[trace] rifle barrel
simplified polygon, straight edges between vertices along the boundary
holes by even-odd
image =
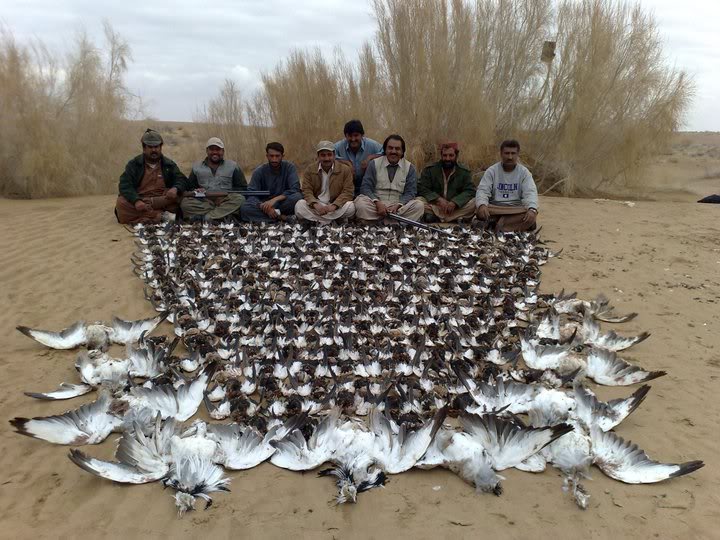
[[[266,190],[228,190],[226,191],[211,191],[203,192],[193,191],[193,196],[197,198],[210,197],[224,196],[228,194],[241,194],[247,196],[266,197],[270,195],[270,192]]]
[[[417,221],[413,220],[392,212],[390,212],[386,215],[400,222],[415,226],[415,227],[430,231],[444,234],[454,238],[454,236],[451,231],[429,226],[429,225],[421,223]]]

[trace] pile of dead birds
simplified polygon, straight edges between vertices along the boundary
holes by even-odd
[[[690,473],[703,466],[701,460],[669,465],[651,460],[644,451],[612,431],[647,398],[650,387],[644,384],[626,398],[602,402],[585,383],[614,386],[638,385],[666,374],[629,364],[616,354],[648,338],[648,333],[627,337],[601,330],[600,322],[622,323],[636,315],[618,316],[605,298],[585,302],[570,295],[541,295],[538,290],[542,266],[554,255],[534,233],[494,235],[475,227],[438,231],[388,226],[370,229],[353,226],[229,225],[136,226],[135,273],[144,281],[146,297],[161,315],[152,319],[73,325],[58,333],[19,327],[20,331],[51,348],[87,348],[75,360],[81,383],[63,383],[56,392],[27,394],[38,399],[67,399],[97,390],[98,400],[62,415],[10,421],[20,433],[58,444],[77,446],[97,443],[120,431],[115,462],[99,460],[78,449],[70,450],[70,459],[86,471],[119,483],[161,482],[174,490],[179,513],[193,509],[198,496],[210,504],[212,493],[230,489],[226,470],[249,469],[265,461],[296,472],[328,467],[318,474],[335,478],[337,503],[356,502],[358,494],[385,484],[387,477],[414,468],[448,467],[479,491],[502,494],[500,471],[511,468],[540,473],[549,464],[563,472],[564,488],[583,509],[590,496],[583,483],[593,464],[611,478],[628,483],[651,483]],[[164,319],[173,324],[175,337],[149,335]],[[107,352],[112,343],[127,345],[126,355],[116,359]],[[204,404],[207,420],[192,420]]]

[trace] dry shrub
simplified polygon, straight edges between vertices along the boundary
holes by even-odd
[[[589,193],[610,189],[613,182],[632,187],[641,179],[640,170],[654,156],[663,152],[670,144],[673,133],[678,129],[693,93],[693,86],[686,74],[665,66],[661,43],[654,19],[638,5],[633,6],[608,0],[586,0],[582,2],[567,1],[558,6],[557,27],[559,56],[549,68],[549,88],[532,118],[529,141],[536,157],[550,173],[559,179],[559,185],[565,194]]]
[[[270,132],[265,126],[267,119],[266,107],[260,94],[249,100],[245,98],[235,82],[227,79],[217,95],[196,116],[195,121],[198,126],[203,143],[211,137],[221,137],[225,146],[225,155],[230,159],[237,161],[242,168],[249,172],[264,161],[266,139]],[[204,155],[202,148],[193,148],[195,155],[191,161],[195,161]]]
[[[116,191],[118,177],[129,155],[137,145],[138,136],[130,137],[131,128],[126,119],[133,111],[134,99],[122,83],[131,51],[127,44],[106,22],[105,29],[106,44],[103,50],[98,49],[83,32],[78,35],[73,51],[64,60],[54,55],[40,42],[24,45],[18,44],[7,29],[0,30],[0,115],[3,119],[3,128],[0,132],[0,195],[20,197],[39,197],[107,193]]]
[[[378,29],[374,39],[364,45],[357,61],[352,64],[338,54],[326,59],[319,51],[296,51],[263,78],[263,91],[245,104],[247,124],[271,127],[272,136],[284,142],[292,159],[312,159],[312,148],[319,139],[339,138],[344,121],[356,117],[362,120],[370,137],[381,139],[390,132],[400,132],[408,142],[408,155],[419,167],[436,158],[437,142],[450,138],[462,142],[462,159],[479,170],[497,160],[497,144],[509,136],[522,140],[524,160],[531,166],[542,189],[554,188],[567,195],[611,189],[615,183],[634,184],[644,178],[638,173],[647,160],[667,146],[670,136],[679,127],[694,89],[686,74],[666,65],[654,18],[640,7],[613,0],[373,0]],[[268,129],[256,132],[252,137],[268,136]]]

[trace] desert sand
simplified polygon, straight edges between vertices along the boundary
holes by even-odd
[[[636,202],[633,207],[617,201],[542,198],[542,236],[552,249],[564,251],[544,267],[541,292],[574,291],[588,299],[604,292],[622,312],[638,311],[640,315],[632,322],[613,328],[622,333],[652,332],[652,337],[627,352],[627,358],[651,370],[667,370],[669,375],[650,382],[652,389],[644,404],[616,430],[623,437],[637,443],[656,459],[671,462],[704,459],[706,467],[688,476],[655,485],[630,486],[608,479],[597,469],[586,485],[592,496],[588,510],[580,511],[562,490],[561,476],[552,468],[539,476],[507,470],[502,497],[480,494],[449,471],[415,471],[392,478],[385,488],[360,496],[358,504],[336,507],[329,503],[334,489],[329,479],[285,471],[266,464],[248,472],[232,473],[231,494],[218,494],[211,509],[177,517],[171,495],[159,485],[119,486],[85,473],[67,459],[68,448],[15,434],[7,419],[60,413],[93,399],[93,394],[65,402],[43,402],[24,397],[23,391],[51,391],[62,381],[77,381],[73,351],[49,351],[14,330],[20,324],[57,330],[78,319],[104,320],[112,314],[131,319],[155,314],[143,297],[142,284],[131,272],[132,236],[113,219],[113,196],[31,201],[0,200],[1,251],[0,372],[0,464],[0,538],[146,537],[279,538],[456,538],[469,537],[720,538],[720,458],[717,420],[720,415],[720,274],[719,206],[686,202]],[[109,458],[115,447],[113,436],[101,445],[85,449],[94,455]],[[603,400],[630,394],[634,388],[601,388],[597,391]],[[171,333],[167,323],[160,330]]]

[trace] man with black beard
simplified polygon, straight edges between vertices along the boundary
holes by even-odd
[[[424,203],[424,220],[429,223],[440,222],[446,223],[462,220],[471,220],[475,212],[475,186],[472,180],[471,171],[465,166],[457,162],[460,151],[457,142],[447,142],[440,145],[441,160],[424,168],[418,184],[418,199]]]
[[[478,219],[499,232],[512,232],[535,230],[538,211],[538,195],[536,186],[531,173],[525,166],[519,164],[520,144],[515,140],[505,140],[500,147],[501,161],[493,165],[486,170],[478,186],[475,201]]]
[[[191,173],[187,180],[182,187],[184,194],[181,205],[185,217],[191,220],[201,220],[209,222],[215,220],[220,220],[238,212],[245,201],[245,197],[238,193],[225,193],[221,195],[212,195],[212,193],[243,190],[247,189],[247,184],[244,174],[236,162],[225,158],[224,142],[219,137],[212,137],[206,143],[206,159],[193,163]]]
[[[284,159],[284,146],[278,142],[271,142],[266,145],[266,153],[267,163],[260,166],[253,172],[249,186],[249,191],[269,191],[269,197],[250,196],[241,208],[241,216],[243,221],[254,222],[271,222],[284,221],[292,223],[295,219],[294,211],[296,203],[303,198],[297,170],[294,164]]]
[[[141,137],[142,153],[129,161],[119,180],[119,193],[116,203],[115,214],[120,224],[156,223],[165,218],[173,220],[178,209],[179,191],[186,178],[173,161],[163,155],[162,149],[163,141],[161,134],[149,128]]]

